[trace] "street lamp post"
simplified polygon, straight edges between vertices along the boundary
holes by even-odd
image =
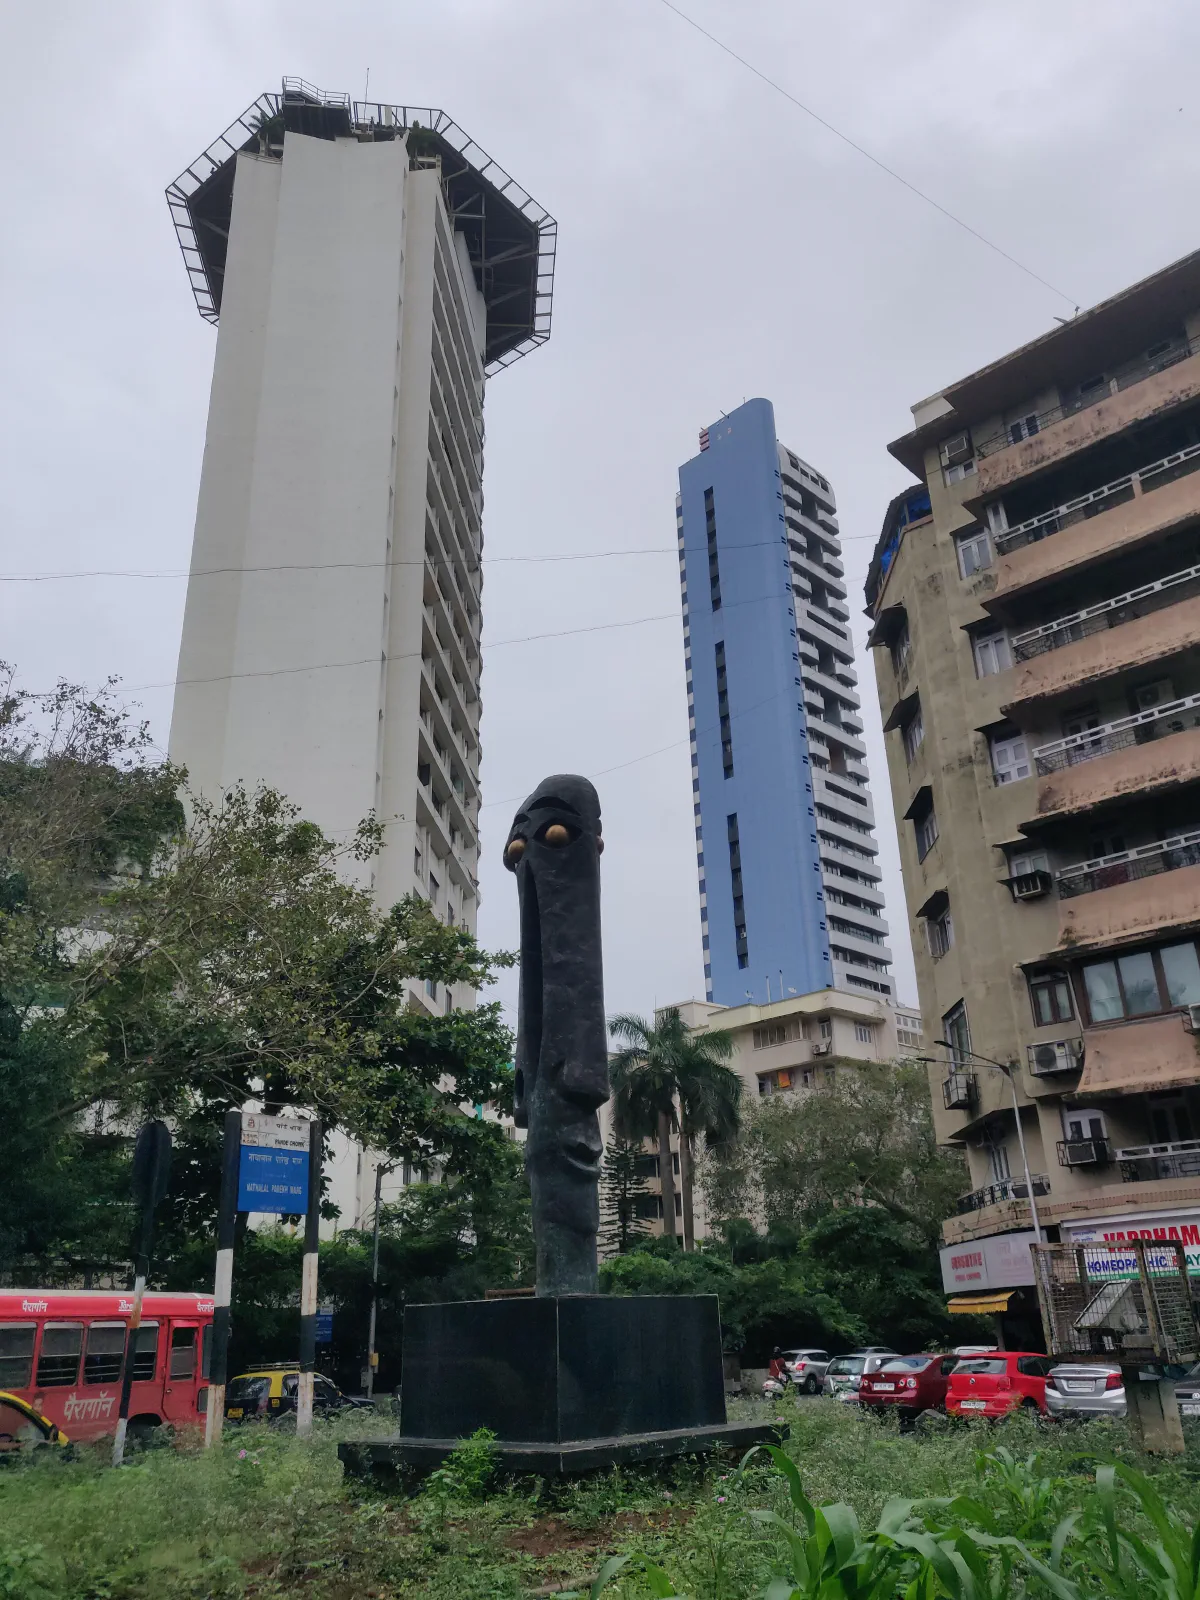
[[[1003,1073],[1008,1081],[1011,1092],[1019,1146],[1031,1212],[1031,1218],[1036,1239],[1040,1244],[1043,1240],[1032,1175],[1028,1160],[1014,1073],[1015,1062],[1006,1064],[954,1045],[944,1040],[931,1041],[952,1052],[952,1058],[955,1062],[961,1056],[969,1056],[972,1060],[988,1066]],[[938,1058],[922,1057],[922,1060],[930,1064],[945,1065]]]

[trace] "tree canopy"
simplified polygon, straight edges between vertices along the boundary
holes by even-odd
[[[483,987],[508,957],[489,958],[463,929],[442,924],[417,896],[381,910],[359,879],[380,847],[381,830],[368,818],[346,843],[334,843],[276,791],[234,789],[216,803],[188,793],[183,772],[152,762],[148,734],[119,706],[111,683],[95,696],[67,683],[45,697],[14,690],[10,673],[0,700],[0,1089],[13,1135],[0,1179],[0,1267],[25,1259],[45,1273],[127,1259],[123,1135],[148,1115],[171,1118],[178,1148],[171,1214],[180,1234],[208,1225],[214,1212],[220,1120],[231,1105],[299,1106],[394,1158],[439,1165],[450,1179],[487,1182],[504,1132],[463,1107],[511,1104],[511,1039],[494,1004],[435,1017],[408,1004],[409,985],[429,980]]]

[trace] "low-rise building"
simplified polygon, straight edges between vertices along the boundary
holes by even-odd
[[[857,1063],[887,1063],[906,1055],[899,1037],[901,1016],[907,1037],[921,1039],[921,1014],[912,1008],[895,1008],[885,999],[828,989],[767,1004],[750,1003],[726,1008],[707,1001],[691,1000],[658,1011],[677,1009],[689,1033],[727,1032],[733,1046],[729,1064],[742,1078],[744,1106],[775,1095],[800,1096],[833,1080],[837,1072]],[[645,1212],[653,1234],[664,1232],[663,1207],[656,1152],[648,1140],[642,1159],[641,1173],[646,1181]],[[710,1227],[700,1186],[694,1195],[696,1240],[708,1237]],[[675,1200],[677,1231],[682,1236],[682,1196],[677,1182]],[[611,1133],[611,1101],[602,1114],[602,1129],[607,1143]],[[677,1138],[673,1138],[673,1165],[677,1180],[680,1174]]]

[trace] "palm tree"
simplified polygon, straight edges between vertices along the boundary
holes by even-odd
[[[679,1131],[681,1195],[685,1249],[694,1249],[693,1173],[695,1140],[702,1136],[710,1146],[726,1143],[736,1137],[740,1123],[741,1078],[727,1063],[734,1049],[731,1035],[721,1031],[693,1034],[685,1027],[676,1007],[658,1013],[654,1023],[632,1014],[617,1015],[609,1023],[610,1034],[623,1045],[610,1062],[615,1130],[620,1137],[631,1139],[654,1138],[657,1142],[665,1234],[675,1237],[675,1184],[670,1139],[672,1132]]]

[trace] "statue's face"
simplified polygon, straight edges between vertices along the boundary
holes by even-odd
[[[505,864],[517,877],[521,903],[521,990],[515,1102],[516,1123],[528,1128],[526,1159],[540,1207],[555,1220],[585,1232],[597,1227],[597,1187],[603,1150],[597,1113],[609,1094],[601,970],[598,857],[603,848],[597,798],[591,785],[581,778],[551,778],[539,787],[516,815],[504,851]]]

